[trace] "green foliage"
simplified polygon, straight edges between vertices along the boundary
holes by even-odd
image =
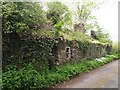
[[[42,24],[45,20],[45,14],[43,10],[42,11],[42,7],[41,3],[23,2],[25,3],[21,2],[4,2],[2,5],[2,18],[3,22],[2,20],[3,25],[2,28],[3,26],[3,31],[6,32],[11,32],[13,31],[18,32],[22,32],[28,30],[30,31],[28,32],[32,32],[32,30],[37,30],[39,27],[40,29]]]
[[[61,21],[59,22],[54,25],[54,29],[53,32],[55,36],[56,37],[60,37],[60,33],[62,30],[62,26],[65,24]]]
[[[83,53],[86,53],[88,49],[90,41],[89,37],[83,34],[78,31],[72,33],[72,39],[73,37],[74,41],[75,39],[78,44],[78,48],[81,50],[82,50]]]
[[[112,53],[118,53],[118,43],[113,43],[112,46]]]
[[[72,21],[71,16],[71,14],[69,10],[67,9],[69,8],[60,2],[49,2],[48,4],[47,2],[48,9],[47,14],[47,18],[50,20],[54,23],[54,28],[53,32],[55,36],[56,37],[60,37],[63,29],[62,28],[63,26],[71,24],[71,19]]]
[[[109,34],[103,33],[103,28],[101,28],[98,24],[97,22],[96,27],[96,31],[97,29],[96,33],[98,40],[102,43],[107,43],[111,44],[112,43],[109,37]]]
[[[50,71],[46,69],[46,71],[41,72],[40,70],[40,72],[35,70],[35,69],[32,64],[27,64],[23,67],[18,69],[16,66],[11,66],[7,67],[7,68],[3,74],[3,87],[5,88],[9,88],[13,90],[13,89],[18,88],[45,88],[53,86],[59,83],[70,79],[71,78],[83,73],[88,72],[105,64],[110,62],[114,59],[118,59],[119,58],[117,54],[113,54],[115,55],[108,55],[104,57],[93,60],[84,59],[80,62],[76,61],[69,63],[67,63],[63,66],[58,66],[54,68]]]
[[[0,67],[0,90],[2,87],[2,69]]]
[[[46,65],[48,68],[48,60],[50,60],[52,56],[51,50],[52,52],[52,47],[56,42],[56,40],[52,38],[47,38],[45,37],[37,39],[32,38],[24,40],[20,40],[19,42],[16,38],[11,38],[11,35],[10,38],[8,33],[8,37],[5,41],[3,38],[5,44],[2,46],[4,47],[3,52],[3,61],[2,63],[4,68],[7,64],[8,65],[12,63],[16,65],[17,65],[17,64],[21,66],[23,63],[27,63],[31,62],[36,63],[40,63],[39,68],[43,68],[45,67],[42,67]]]
[[[47,3],[48,9],[48,16],[47,14],[48,19],[52,20],[54,24],[55,24],[61,21],[66,21],[70,21],[71,18],[69,12],[68,7],[63,4],[60,2],[49,2]],[[66,20],[66,19],[67,19],[68,20]]]
[[[74,40],[77,42],[77,47],[84,53],[86,53],[88,49],[92,39],[88,36],[78,31],[73,31],[75,32],[70,32],[69,35],[63,34],[63,37],[66,39],[71,41]]]
[[[3,82],[3,87],[6,88],[14,89],[17,88],[23,88],[24,87],[25,88],[32,87],[36,86],[37,80],[37,76],[40,75],[33,67],[30,63],[29,65],[24,65],[26,66],[22,68],[20,69],[19,69],[15,66],[11,66],[7,67],[5,72],[3,74],[3,78],[2,76],[3,80],[2,79]]]
[[[83,42],[78,41],[77,44],[78,42],[78,47],[81,51],[82,50],[83,53],[87,53],[89,46],[89,42],[86,41],[85,43],[85,41]]]
[[[48,69],[48,62],[52,57],[52,46],[57,43],[55,39],[52,38],[51,37],[59,38],[61,36],[66,36],[68,40],[74,40],[78,43],[78,48],[84,52],[82,53],[86,53],[91,42],[91,41],[90,37],[86,36],[86,35],[76,31],[68,31],[63,29],[63,26],[68,25],[68,27],[71,22],[71,14],[67,7],[63,4],[59,2],[51,2],[47,3],[48,9],[47,14],[47,18],[42,6],[41,3],[19,2],[5,2],[2,4],[3,32],[3,67],[5,67],[9,64],[13,64],[16,66],[11,66],[6,69],[3,73],[3,87],[6,88],[11,88],[12,90],[16,88],[32,88],[37,87],[39,88],[50,87],[54,85],[63,81],[68,80],[73,77],[82,73],[87,72],[101,66],[102,65],[109,62],[113,60],[113,58],[117,59],[119,57],[117,56],[109,56],[105,57],[105,59],[101,61],[95,60],[92,61],[88,60],[81,61],[81,63],[76,62],[68,63],[63,67],[64,66],[60,66],[53,68],[50,72]],[[82,20],[86,22],[91,19],[95,19],[95,17],[90,15],[92,11],[92,9],[96,7],[94,3],[93,2],[89,2],[81,6],[81,9],[78,5],[78,9],[79,18],[82,22]],[[50,31],[45,31],[42,27],[43,24],[46,20],[46,18],[50,20],[54,23],[54,30]],[[108,39],[107,35],[102,33],[98,31],[98,36],[100,41],[104,43],[106,43]],[[96,23],[96,27],[101,30],[99,26]],[[87,28],[93,28],[93,25],[91,25]],[[23,63],[27,63],[24,67]],[[33,65],[29,64],[31,61]],[[50,38],[46,38],[46,37],[50,37]]]
[[[85,25],[85,32],[89,30],[94,28],[94,24],[93,26],[94,20],[96,20],[95,16],[92,15],[92,11],[98,8],[98,3],[97,5],[96,1],[85,0],[81,2],[78,2],[76,3],[77,9],[75,12],[77,14],[75,15],[76,19],[80,22],[83,22]]]
[[[97,6],[97,5],[95,1],[86,0],[83,2],[78,2],[77,5],[77,11],[79,20],[85,21],[85,22],[90,19],[92,19],[93,16],[91,16],[92,10],[98,7]]]

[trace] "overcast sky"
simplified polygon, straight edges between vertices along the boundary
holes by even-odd
[[[105,28],[105,31],[109,33],[112,40],[116,42],[118,41],[118,1],[120,0],[109,0],[101,6],[99,10],[94,11],[94,15],[97,17],[98,21],[100,24],[101,25]]]

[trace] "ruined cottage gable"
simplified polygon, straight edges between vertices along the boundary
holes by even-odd
[[[97,36],[94,30],[91,30],[91,37],[94,39],[98,40]]]
[[[80,22],[82,23],[75,24],[74,27],[75,31],[77,31],[84,32],[85,28],[84,25],[85,27],[84,23]]]

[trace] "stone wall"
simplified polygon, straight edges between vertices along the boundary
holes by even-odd
[[[86,53],[83,53],[82,50],[81,50],[77,47],[77,43],[74,41],[60,41],[60,43],[58,45],[58,59],[59,63],[70,62],[68,61],[75,60],[81,60],[82,58],[86,58],[93,59],[99,57],[104,56],[110,52],[110,49],[113,47],[109,47],[109,46],[95,43],[92,43],[90,44]],[[108,50],[108,46],[109,48]]]
[[[80,22],[82,23],[79,23],[74,25],[74,29],[75,31],[79,31],[83,33],[85,29],[84,27],[84,23]]]
[[[34,37],[28,38],[20,37],[20,34],[16,33],[3,33],[2,44],[2,53],[3,51],[2,55],[3,59],[2,57],[2,69],[4,70],[6,66],[12,64],[17,66],[20,67],[25,63],[27,63],[34,62],[39,68],[43,68],[49,64],[48,61],[52,61],[51,57],[52,57],[51,53],[54,43],[54,39],[45,37],[42,37],[38,39],[39,38],[32,38]]]
[[[88,58],[93,59],[97,57],[100,57],[105,55],[109,52],[111,47],[110,47],[106,45],[97,44],[93,43],[90,44],[86,53],[85,53],[76,46],[78,46],[76,41],[70,41],[63,39],[57,39],[58,43],[59,44],[55,43],[56,39],[45,38],[41,38],[37,39],[31,38],[23,39],[25,38],[20,38],[19,34],[15,33],[7,34],[3,33],[3,40],[2,44],[3,48],[2,50],[3,54],[2,63],[3,68],[5,68],[5,66],[10,64],[10,63],[20,66],[18,65],[23,65],[21,64],[26,63],[33,62],[33,61],[38,63],[40,67],[43,67],[43,64],[51,65],[54,66],[56,64],[60,64],[66,62],[68,62],[72,60],[81,60],[83,58]]]

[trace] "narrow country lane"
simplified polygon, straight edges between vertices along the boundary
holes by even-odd
[[[56,87],[54,88],[118,88],[118,60],[114,61],[101,67],[90,72],[85,74],[83,74],[78,77],[71,80],[67,82],[65,82],[61,84],[60,84]],[[120,66],[120,63],[119,64]]]

